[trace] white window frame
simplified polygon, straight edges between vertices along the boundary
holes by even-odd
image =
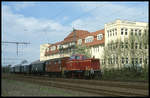
[[[94,39],[94,37],[93,36],[89,36],[85,38],[85,43],[89,43],[93,41]]]
[[[102,40],[103,38],[103,34],[98,34],[97,36],[97,40]]]
[[[52,46],[51,48],[51,52],[52,51],[56,50],[56,46]]]

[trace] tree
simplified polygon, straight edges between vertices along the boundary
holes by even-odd
[[[77,45],[75,50],[75,54],[82,54],[88,57],[91,57],[90,51],[88,46],[82,45]]]

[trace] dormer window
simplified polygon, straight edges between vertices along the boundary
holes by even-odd
[[[102,40],[103,36],[103,34],[98,34],[97,36],[97,40]]]
[[[52,46],[51,48],[51,52],[52,51],[56,50],[56,46]]]
[[[88,43],[93,41],[94,37],[93,36],[89,36],[85,38],[85,43]]]

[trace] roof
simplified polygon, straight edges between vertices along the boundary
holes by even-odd
[[[30,64],[35,64],[44,63],[46,61],[44,61],[37,60],[33,62]]]
[[[79,38],[87,35],[91,33],[90,32],[83,30],[76,30],[73,32],[73,31],[65,38],[64,39],[64,43],[70,42],[74,41],[74,33],[75,31],[76,36],[76,40]]]
[[[100,30],[93,32],[90,33],[90,32],[83,30],[75,30],[76,34],[77,38],[76,36],[76,42],[78,39],[82,39],[82,45],[91,46],[102,44],[104,44],[105,39],[105,35],[104,31],[106,30],[103,29],[101,30]],[[56,43],[51,45],[50,47],[49,45],[49,48],[53,46],[56,46],[57,47],[58,44],[63,44],[71,42],[75,41],[74,40],[74,32],[72,31],[66,38],[65,37],[63,41],[59,42]],[[86,43],[85,42],[85,38],[88,36],[94,36],[94,40],[92,42]],[[59,51],[57,48],[53,51],[50,50],[50,51],[45,52],[45,54],[55,54],[59,52]],[[99,34],[103,34],[103,36],[102,40],[97,40],[97,35]]]
[[[91,32],[91,34],[89,35],[94,36],[94,40],[92,42],[88,43],[84,43],[85,45],[90,46],[102,44],[104,44],[105,38],[105,36],[104,29],[100,30],[99,30],[95,32]],[[103,36],[102,40],[97,40],[97,35],[99,34],[103,34]]]

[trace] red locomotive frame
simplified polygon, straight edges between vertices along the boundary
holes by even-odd
[[[50,77],[52,76],[63,77],[61,76],[66,77],[80,77],[78,78],[83,77],[91,77],[91,78],[95,77],[99,77],[99,78],[101,77],[100,64],[99,59],[91,58],[87,58],[86,56],[78,54],[74,55],[73,54],[70,58],[68,57],[54,59],[46,61],[46,68],[45,66],[46,73],[48,73]]]

